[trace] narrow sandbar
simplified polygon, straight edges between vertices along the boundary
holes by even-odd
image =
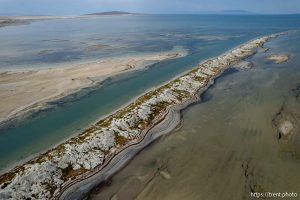
[[[33,21],[43,20],[47,20],[66,19],[71,19],[84,18],[88,18],[97,17],[97,15],[82,15],[80,16],[0,16],[0,28],[2,27],[16,25],[27,24]]]
[[[34,108],[42,107],[44,103],[52,100],[57,99],[80,90],[80,89],[92,86],[97,83],[102,81],[109,77],[122,73],[131,71],[141,69],[147,66],[164,60],[177,58],[186,55],[185,50],[173,50],[171,51],[136,55],[116,58],[110,58],[84,63],[61,66],[55,68],[45,69],[19,70],[9,71],[0,71],[0,96],[1,100],[0,105],[0,123],[25,113]]]

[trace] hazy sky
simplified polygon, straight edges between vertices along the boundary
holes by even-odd
[[[199,13],[209,11],[232,10],[245,10],[257,13],[271,14],[274,13],[300,13],[300,0],[0,0],[0,14],[42,14],[61,15],[84,14],[94,12],[98,12],[116,10],[144,13]]]

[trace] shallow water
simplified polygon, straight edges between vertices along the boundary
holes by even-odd
[[[146,15],[144,16],[125,16],[103,17],[84,19],[50,20],[46,21],[39,21],[29,24],[17,26],[8,26],[0,29],[0,69],[4,68],[45,67],[53,67],[78,61],[91,60],[107,57],[134,54],[142,52],[148,52],[169,50],[176,46],[181,46],[191,51],[201,50],[204,46],[217,44],[220,41],[237,38],[237,37],[254,36],[284,30],[297,28],[298,16],[238,16],[190,15]]]
[[[86,90],[69,98],[51,103],[54,108],[33,115],[28,118],[13,122],[8,129],[0,129],[0,170],[39,152],[43,151],[81,131],[94,121],[120,107],[145,91],[152,87],[159,85],[184,71],[193,67],[200,61],[210,57],[216,56],[237,45],[259,36],[276,32],[299,28],[300,16],[241,16],[171,15],[149,16],[107,17],[91,19],[59,20],[40,21],[26,25],[5,27],[0,29],[0,68],[31,67],[47,67],[59,64],[100,58],[110,56],[167,50],[171,50],[175,46],[180,46],[188,50],[189,55],[185,57],[160,63],[145,71],[123,75],[108,81],[104,86],[100,85],[91,90]],[[98,39],[101,44],[110,45],[114,47],[110,49],[99,49],[95,51],[84,51],[88,44],[98,44]],[[55,47],[54,51],[39,52],[49,48]]]
[[[183,113],[183,125],[168,135],[160,139],[145,149],[131,161],[128,165],[112,178],[107,185],[95,189],[90,198],[94,200],[115,199],[183,199],[230,200],[251,199],[250,192],[296,192],[300,195],[300,94],[300,48],[300,32],[295,32],[288,35],[274,40],[265,45],[271,48],[267,53],[259,53],[250,59],[256,64],[251,70],[227,73],[217,79],[216,83],[206,92],[202,96],[203,101],[186,109]],[[279,138],[275,122],[277,118],[293,120],[294,129],[292,135]],[[265,61],[266,56],[273,53],[288,53],[292,55],[291,60],[283,64],[276,64]]]

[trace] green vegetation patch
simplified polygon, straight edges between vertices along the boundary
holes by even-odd
[[[88,169],[82,168],[75,170],[73,169],[72,165],[67,165],[69,166],[63,169],[61,169],[62,173],[62,177],[64,181],[68,181],[69,179],[73,179],[77,177],[79,175],[81,175],[89,170],[86,170]]]
[[[119,133],[115,133],[115,140],[117,145],[124,146],[126,143],[127,145],[128,139],[123,136],[118,134]]]

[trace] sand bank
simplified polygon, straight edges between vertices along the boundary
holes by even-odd
[[[138,15],[142,15],[140,14],[135,13],[117,12],[104,12],[102,13],[97,13],[82,15],[76,15],[56,16],[50,16],[52,15],[46,16],[48,15],[40,16],[0,16],[0,27],[15,25],[27,24],[34,21],[43,20],[49,20],[68,19],[77,19],[92,18],[104,16],[126,16],[130,15],[133,16]]]
[[[67,95],[86,87],[92,86],[96,83],[114,75],[135,70],[141,69],[151,64],[165,60],[175,58],[186,55],[187,52],[176,50],[172,51],[147,54],[142,54],[134,56],[128,56],[120,58],[113,58],[68,66],[62,66],[58,68],[44,69],[36,69],[24,71],[0,71],[0,96],[1,100],[0,105],[0,123],[12,118],[20,115],[32,109],[36,109],[43,106],[44,103]]]
[[[67,19],[73,19],[88,18],[97,17],[97,15],[83,15],[81,16],[0,16],[0,28],[6,26],[19,25],[23,24],[27,24],[34,21],[43,20],[48,20]]]
[[[275,54],[273,55],[269,55],[271,56],[267,57],[268,60],[276,63],[277,64],[283,63],[288,61],[290,58],[290,57],[291,56],[282,54],[278,55],[280,54]]]

